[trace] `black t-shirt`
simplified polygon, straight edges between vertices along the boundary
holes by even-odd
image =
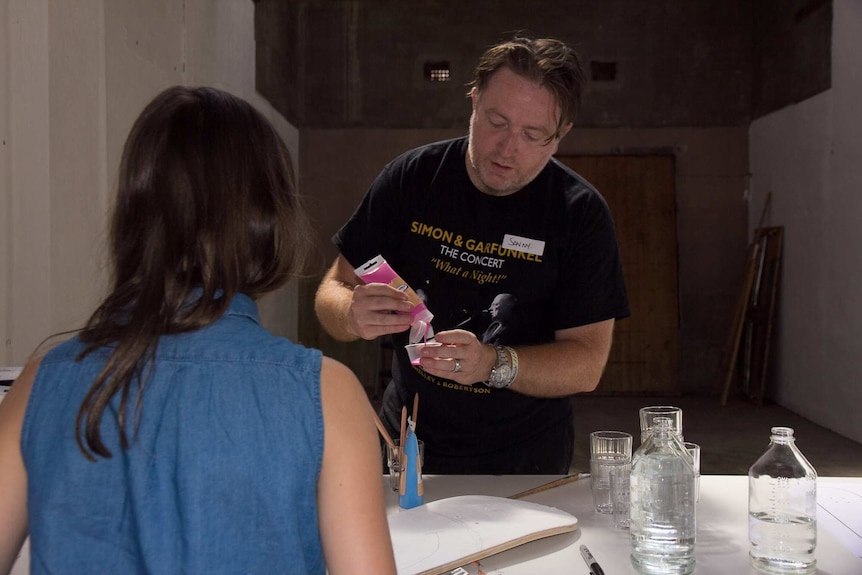
[[[554,331],[629,315],[613,222],[604,199],[589,183],[553,158],[529,185],[512,195],[497,197],[482,193],[470,182],[465,163],[467,138],[460,138],[420,147],[399,156],[384,168],[349,221],[332,238],[346,260],[356,268],[379,253],[420,296],[434,315],[432,324],[435,332],[458,328],[466,329],[497,343],[513,347],[554,341]],[[393,335],[395,354],[392,371],[397,400],[384,404],[384,418],[391,430],[399,427],[401,405],[411,405],[414,392],[420,394],[419,438],[425,441],[426,458],[490,460],[506,457],[506,450],[525,445],[552,427],[572,424],[570,398],[537,399],[508,390],[491,389],[482,384],[466,386],[432,376],[408,363],[403,345],[407,343],[407,333]],[[491,317],[494,307],[505,308],[499,316]]]

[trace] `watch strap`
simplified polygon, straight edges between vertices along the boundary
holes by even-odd
[[[507,387],[513,383],[517,377],[519,364],[518,355],[516,351],[512,348],[508,346],[505,346],[508,352],[511,359],[511,369],[512,371],[510,380]]]

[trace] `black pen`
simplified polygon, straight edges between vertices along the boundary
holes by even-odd
[[[593,556],[589,550],[585,545],[580,545],[580,551],[582,556],[588,566],[590,570],[591,575],[605,575],[602,569]]]

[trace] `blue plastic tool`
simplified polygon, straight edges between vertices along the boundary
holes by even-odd
[[[401,508],[407,509],[419,506],[424,503],[424,491],[422,479],[421,464],[419,454],[418,441],[414,431],[415,424],[411,420],[407,430],[404,447],[404,459],[402,466],[399,504]]]

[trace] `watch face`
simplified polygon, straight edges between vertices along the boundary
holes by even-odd
[[[493,387],[498,388],[506,387],[510,382],[512,375],[512,367],[508,362],[507,355],[503,347],[497,346],[496,350],[498,358],[497,364],[493,368],[490,375],[490,383]]]
[[[511,375],[511,370],[510,365],[504,364],[496,366],[492,371],[490,382],[493,387],[500,388],[505,386]]]

